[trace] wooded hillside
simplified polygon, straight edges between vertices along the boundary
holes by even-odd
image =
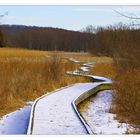
[[[4,38],[5,46],[12,47],[35,49],[41,50],[45,50],[49,51],[53,50],[68,51],[72,52],[87,51],[93,46],[94,35],[90,33],[82,33],[82,32],[66,30],[57,28],[43,27],[28,26],[16,25],[1,25],[0,27],[3,33]]]

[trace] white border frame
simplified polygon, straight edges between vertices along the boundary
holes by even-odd
[[[25,1],[17,0],[0,0],[0,5],[140,5],[140,0],[95,0],[97,1],[93,0],[95,1],[91,0],[23,0]]]

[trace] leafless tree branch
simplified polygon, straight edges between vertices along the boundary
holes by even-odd
[[[3,13],[5,14],[0,15],[0,18],[2,18],[7,15],[8,15],[8,12]]]
[[[118,14],[122,16],[127,18],[136,20],[140,20],[140,17],[132,16],[127,15],[122,13],[118,11],[113,9],[113,11],[114,11]]]

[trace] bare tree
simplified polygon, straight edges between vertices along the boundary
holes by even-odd
[[[1,19],[7,15],[8,15],[8,12],[4,12],[6,13],[0,15],[0,19]],[[0,24],[1,24],[1,23],[0,22]]]
[[[91,33],[95,33],[96,32],[96,28],[92,25],[88,25],[88,26],[85,27],[87,28],[82,29],[82,32]]]
[[[136,20],[140,20],[140,17],[135,16],[131,16],[118,11],[113,9],[113,11],[114,11],[118,14],[126,18]]]
[[[140,23],[140,17],[137,16],[133,14],[133,16],[129,15],[131,14],[126,14],[121,12],[114,9],[112,9],[112,10],[121,16],[131,20],[131,22],[129,22],[128,26],[133,28],[137,28],[138,27],[139,29]]]

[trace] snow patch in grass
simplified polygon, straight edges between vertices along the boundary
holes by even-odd
[[[27,102],[27,105],[26,106],[15,111],[4,116],[0,119],[0,134],[6,135],[7,134],[26,134],[28,126],[30,115],[31,110],[31,106],[33,102]]]
[[[85,66],[81,66],[83,67],[80,67],[80,71],[81,70],[85,72],[88,72],[89,70],[89,68]]]
[[[128,126],[128,125],[124,123],[120,123],[116,120],[115,119],[116,115],[109,112],[110,108],[112,104],[112,90],[107,90],[100,92],[94,97],[92,97],[88,99],[80,105],[80,108],[79,108],[82,115],[90,126],[93,132],[93,133],[98,134],[125,134],[127,130]],[[84,107],[81,106],[84,105]]]
[[[74,63],[78,63],[81,62],[73,58],[69,58],[69,61],[76,62]]]

